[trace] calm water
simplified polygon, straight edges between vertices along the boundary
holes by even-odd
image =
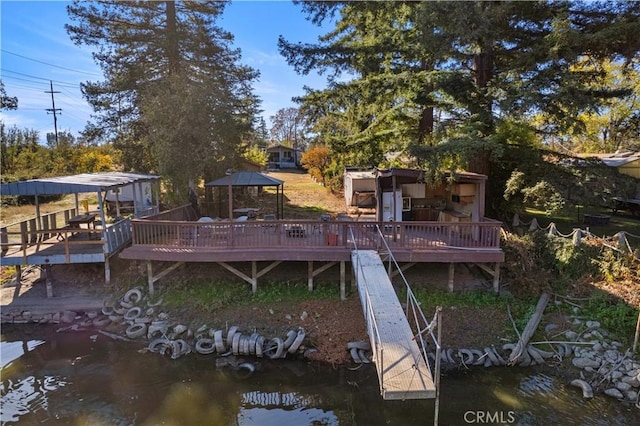
[[[0,416],[2,424],[55,425],[327,425],[433,425],[434,401],[383,401],[379,395],[377,378],[373,366],[365,366],[355,371],[344,368],[338,369],[292,361],[256,361],[256,374],[246,378],[231,367],[216,366],[216,357],[192,354],[175,360],[151,353],[138,353],[144,344],[119,342],[97,333],[83,332],[57,332],[54,326],[3,326],[0,346],[1,374]],[[445,375],[441,383],[440,425],[491,424],[547,425],[640,425],[640,410],[603,397],[583,401],[580,391],[540,370],[495,368]]]

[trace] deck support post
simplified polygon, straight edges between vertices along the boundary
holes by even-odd
[[[340,261],[340,296],[341,300],[346,300],[346,293],[345,286],[346,278],[345,269],[346,269],[345,265],[346,265],[345,261]]]
[[[257,271],[257,264],[256,260],[251,262],[252,266],[252,293],[256,293],[257,291],[257,278],[258,280]]]
[[[448,284],[448,288],[449,292],[453,292],[454,290],[454,279],[455,269],[455,265],[452,261],[449,265]]]
[[[313,268],[313,261],[308,261],[308,290],[313,292],[313,281],[314,277],[321,273],[325,271],[334,265],[338,263],[337,261],[332,261],[321,266],[315,270]]]
[[[148,280],[149,294],[153,296],[155,291],[154,288],[154,283],[162,278],[171,272],[184,264],[184,262],[177,262],[170,266],[166,269],[162,271],[157,275],[153,276],[152,262],[148,260],[147,263],[147,270]]]
[[[105,282],[105,287],[109,287],[111,283],[110,262],[109,257],[106,253],[105,258],[104,264]]]
[[[21,273],[22,275],[21,265],[17,265],[15,266],[16,270],[16,276],[15,274],[16,281],[16,285],[13,298],[15,299],[19,296],[21,287]]]
[[[275,261],[270,264],[259,271],[258,268],[257,261],[252,261],[252,274],[253,275],[249,276],[243,272],[225,262],[215,262],[218,264],[240,278],[252,285],[252,291],[253,293],[257,292],[257,285],[258,279],[265,274],[270,271],[283,261]]]
[[[493,269],[485,264],[477,264],[475,265],[492,277],[493,289],[495,293],[499,293],[500,289],[499,281],[500,275],[500,263],[495,263],[495,267]]]
[[[147,268],[148,288],[149,294],[152,295],[154,294],[154,285],[153,272],[152,263],[149,259],[146,263],[147,264]]]
[[[51,268],[51,265],[45,265],[45,272],[46,290],[47,298],[52,298],[53,296],[53,276]]]

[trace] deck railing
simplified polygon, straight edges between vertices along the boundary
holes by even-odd
[[[28,249],[34,247],[40,252],[54,245],[64,244],[65,257],[69,258],[72,247],[106,244],[105,253],[111,254],[122,248],[131,241],[132,232],[130,219],[126,218],[112,224],[94,229],[80,228],[72,228],[66,225],[71,217],[77,216],[77,210],[73,208],[41,215],[40,222],[36,217],[4,226],[0,228],[0,244],[2,256],[10,252],[20,251],[26,259]]]
[[[500,249],[500,222],[490,221],[462,223],[442,222],[406,222],[398,223],[325,221],[297,220],[285,220],[271,221],[253,220],[241,222],[234,221],[198,222],[179,220],[152,220],[148,219],[135,219],[131,221],[133,231],[132,244],[146,246],[169,246],[177,248],[273,248],[277,247],[290,248],[294,247],[307,248],[332,246],[342,248],[350,248],[353,243],[362,249],[377,249],[381,247],[380,234],[391,247],[414,250],[453,247],[464,249]]]

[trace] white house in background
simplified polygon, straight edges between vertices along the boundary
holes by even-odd
[[[266,150],[268,158],[267,163],[267,169],[291,169],[300,167],[300,162],[302,151],[297,148],[288,147],[281,144],[277,144],[269,147]]]

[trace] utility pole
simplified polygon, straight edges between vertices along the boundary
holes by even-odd
[[[61,93],[58,91],[53,91],[53,85],[51,79],[50,82],[50,86],[51,90],[49,91],[45,91],[45,93],[50,93],[51,95],[52,104],[52,108],[50,108],[46,109],[47,113],[52,113],[53,115],[54,121],[54,125],[55,139],[56,147],[58,146],[58,142],[57,121],[57,112],[62,110],[60,108],[56,108],[55,106],[54,93]]]

